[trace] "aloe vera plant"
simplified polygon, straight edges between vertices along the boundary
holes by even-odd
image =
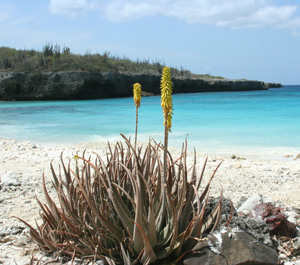
[[[161,146],[150,141],[145,149],[140,148],[136,150],[124,135],[125,145],[121,142],[116,143],[114,149],[108,144],[108,153],[105,158],[95,154],[93,158],[86,158],[84,154],[75,158],[79,160],[74,169],[61,158],[62,171],[57,174],[52,166],[53,185],[57,194],[57,203],[50,197],[44,181],[43,186],[46,199],[46,204],[38,200],[41,210],[42,223],[35,228],[24,221],[30,228],[30,236],[42,247],[49,250],[59,250],[73,257],[77,256],[94,260],[102,259],[109,264],[149,264],[161,261],[170,261],[175,262],[183,257],[204,235],[217,227],[220,214],[222,195],[217,205],[209,214],[206,209],[210,184],[216,170],[205,187],[201,185],[206,164],[205,160],[202,172],[198,176],[196,165],[196,153],[192,167],[188,168],[186,160],[186,143],[183,148],[181,156],[175,161],[168,152],[167,181],[163,184],[162,173],[162,162],[160,158]]]

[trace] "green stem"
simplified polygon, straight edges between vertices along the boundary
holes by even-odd
[[[164,157],[163,174],[163,184],[166,184],[167,176],[167,158],[168,142],[168,132],[167,123],[165,124],[165,128],[164,145]]]
[[[136,151],[137,141],[137,137],[138,123],[138,106],[136,106],[136,121],[135,136],[135,149]]]
[[[164,150],[163,167],[163,171],[162,188],[162,213],[163,215],[161,219],[161,222],[163,222],[164,218],[166,218],[165,208],[166,200],[166,192],[167,186],[166,188],[167,176],[167,159],[168,141],[168,133],[167,122],[165,122],[165,128],[164,145]]]

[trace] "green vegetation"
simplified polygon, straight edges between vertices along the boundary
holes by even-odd
[[[149,59],[139,60],[133,61],[125,57],[113,56],[108,52],[91,54],[88,50],[84,55],[72,54],[70,48],[65,46],[61,48],[58,44],[47,43],[42,49],[42,51],[30,50],[18,50],[6,47],[0,47],[0,71],[4,72],[9,71],[39,72],[46,71],[80,71],[103,72],[125,73],[140,74],[149,74],[160,75],[165,64],[157,60],[158,61],[152,61]],[[215,78],[222,78],[220,77],[213,77],[209,75],[195,75],[182,67],[179,69],[175,68],[171,68],[174,77],[192,77]]]

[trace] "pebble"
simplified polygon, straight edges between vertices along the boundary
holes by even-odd
[[[29,147],[32,149],[37,149],[38,147],[34,144],[33,144]]]
[[[254,207],[256,205],[262,203],[270,203],[274,204],[274,201],[271,199],[264,196],[260,194],[255,194],[252,196],[243,203],[237,210],[238,212],[251,211]]]
[[[2,186],[19,186],[22,184],[17,180],[16,175],[17,174],[10,172],[12,173],[9,173],[1,175],[1,182]]]
[[[243,167],[242,166],[240,163],[236,163],[234,166],[235,169],[239,169]]]
[[[300,237],[298,237],[294,244],[294,247],[299,250],[300,250]]]
[[[3,243],[1,244],[13,241],[17,239],[17,236],[10,235],[5,237],[1,239],[0,238],[0,242]]]
[[[31,264],[31,258],[24,258],[26,259],[22,259],[22,260],[18,262],[18,265],[27,265]]]

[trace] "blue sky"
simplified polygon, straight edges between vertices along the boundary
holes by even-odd
[[[280,82],[284,84],[300,84],[300,0],[161,0],[42,0],[0,0],[0,46],[5,46],[21,49],[35,49],[40,50],[48,42],[69,46],[72,52],[84,54],[88,51],[92,53],[109,51],[112,55],[125,56],[131,59],[147,59],[164,62],[167,66],[182,67],[195,73],[217,75],[223,76],[227,78],[238,79],[244,78],[269,82]]]

